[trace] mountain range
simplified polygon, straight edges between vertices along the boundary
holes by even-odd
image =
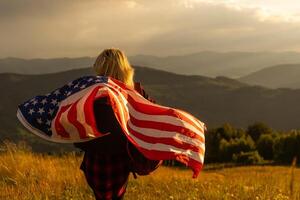
[[[93,65],[92,64],[93,60],[94,62],[94,58],[89,57],[69,58],[62,58],[40,59],[26,59],[10,57],[6,58],[0,59],[0,73],[7,73],[30,74],[41,74],[52,73],[70,70],[73,69],[86,68]]]
[[[258,85],[270,88],[293,88],[295,89],[300,88],[300,64],[286,64],[284,65],[280,65],[269,67],[263,69],[240,78],[237,80],[253,85]]]
[[[130,61],[135,65],[150,66],[151,68],[160,69],[180,74],[197,75],[202,75],[211,77],[222,76],[233,78],[238,78],[260,70],[266,67],[282,64],[300,64],[300,53],[294,52],[220,52],[205,51],[197,53],[180,56],[173,56],[161,57],[145,55],[139,55],[130,57]]]
[[[232,78],[239,78],[267,67],[282,64],[300,64],[300,53],[294,52],[218,52],[204,51],[199,53],[177,56],[172,56],[162,57],[147,55],[143,55],[129,56],[129,59],[132,64],[136,66],[146,66],[157,69],[185,75],[199,75],[213,77],[220,76],[224,76]],[[80,58],[67,58],[45,59],[32,59],[10,58],[6,58],[0,59],[0,73],[41,74],[59,72],[73,69],[86,68],[91,66],[96,58],[90,57],[82,57]]]

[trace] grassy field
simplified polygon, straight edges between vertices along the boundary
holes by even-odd
[[[145,199],[178,199],[182,200],[193,199],[247,199],[251,200],[264,199],[300,199],[300,169],[296,168],[275,166],[270,167],[256,166],[250,167],[239,167],[214,170],[206,170],[202,171],[197,179],[192,179],[192,174],[191,170],[161,167],[150,176],[135,178],[131,177],[125,198],[134,200]],[[28,151],[17,148],[10,144],[0,155],[0,200],[20,200],[61,199],[65,200],[70,199],[89,200],[93,199],[93,195],[86,183],[82,173],[79,169],[80,162],[82,157],[71,154],[59,157],[55,156],[34,154]]]

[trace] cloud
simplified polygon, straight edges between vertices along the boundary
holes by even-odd
[[[1,36],[0,57],[12,56],[29,57],[96,56],[103,48],[112,47],[118,47],[125,50],[129,55],[138,54],[167,55],[176,54],[185,54],[204,50],[225,51],[269,51],[300,50],[299,28],[300,24],[297,20],[287,20],[279,14],[269,13],[263,10],[263,6],[247,5],[241,1],[189,0],[168,0],[162,1],[130,0],[126,1],[120,0],[101,1],[97,0],[82,1],[78,0],[25,0],[21,1],[13,0],[1,0],[0,5],[0,24]]]

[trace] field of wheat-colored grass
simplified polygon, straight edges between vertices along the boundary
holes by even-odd
[[[272,166],[254,166],[250,167],[241,167],[227,168],[215,170],[206,170],[202,171],[197,179],[192,179],[192,174],[191,170],[165,167],[161,167],[150,176],[142,177],[135,179],[131,176],[125,199],[133,200],[146,199],[178,199],[182,200],[193,199],[205,199],[209,200],[218,199],[247,199],[251,200],[264,199],[300,199],[300,169],[288,167]],[[94,199],[92,192],[88,187],[83,175],[79,168],[82,157],[74,154],[70,154],[63,156],[54,156],[38,154],[34,154],[29,151],[16,148],[12,145],[8,145],[4,151],[0,154],[0,200],[35,200],[46,199],[65,200],[69,199],[88,200]]]

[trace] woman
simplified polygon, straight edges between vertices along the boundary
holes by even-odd
[[[128,153],[128,141],[119,124],[109,103],[106,98],[99,98],[94,103],[94,110],[97,127],[101,133],[109,133],[102,137],[83,143],[75,143],[74,145],[85,152],[83,160],[80,168],[84,172],[87,182],[94,192],[96,199],[122,199],[125,193],[129,175],[131,170],[130,159],[131,159]],[[133,68],[130,65],[127,58],[123,52],[118,49],[105,49],[97,58],[93,66],[97,75],[111,77],[119,80],[125,83],[129,87],[135,89],[139,92],[146,98],[148,98],[144,91],[139,84],[135,84],[133,80],[134,72]],[[162,162],[157,161],[153,161],[154,165],[157,165]]]

